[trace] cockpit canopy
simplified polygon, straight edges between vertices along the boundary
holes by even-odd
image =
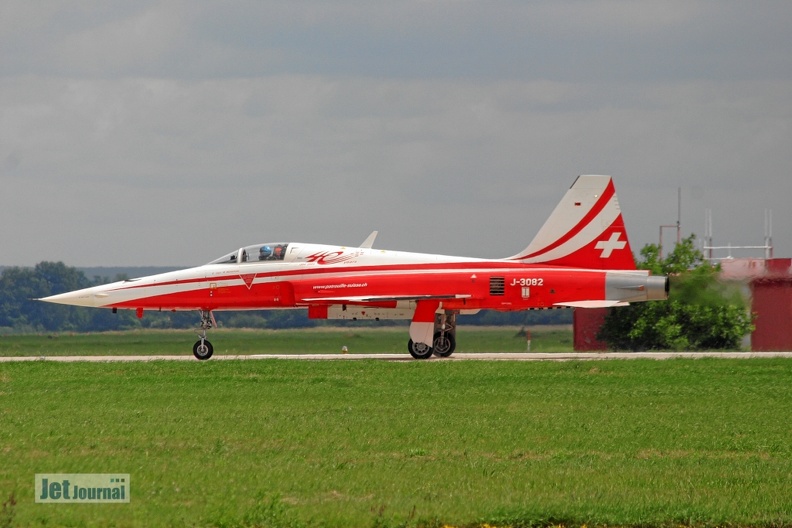
[[[244,247],[222,257],[212,261],[208,264],[230,264],[253,263],[265,261],[281,261],[285,258],[288,246],[288,243],[263,243]]]

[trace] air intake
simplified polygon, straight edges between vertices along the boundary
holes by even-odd
[[[490,277],[490,296],[504,296],[505,292],[505,277]]]

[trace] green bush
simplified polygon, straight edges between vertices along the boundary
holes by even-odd
[[[671,288],[668,301],[635,304],[610,310],[600,331],[598,337],[614,350],[739,350],[744,337],[753,330],[752,319],[747,302],[741,291],[740,284],[721,282],[719,267],[709,264],[694,246],[695,236],[691,235],[676,246],[666,259],[661,259],[658,245],[647,245],[641,252],[642,260],[638,263],[639,268],[651,270],[653,274],[666,274],[670,276]]]

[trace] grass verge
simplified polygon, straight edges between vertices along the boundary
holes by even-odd
[[[293,362],[289,361],[159,362],[120,364],[59,364],[47,362],[0,364],[0,497],[9,526],[379,526],[596,526],[792,526],[792,392],[792,364],[784,360],[646,360],[551,363],[491,362]],[[35,473],[98,473],[119,472],[131,474],[131,503],[124,505],[47,505],[34,503],[33,482]]]

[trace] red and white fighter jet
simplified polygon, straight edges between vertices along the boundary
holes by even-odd
[[[203,266],[108,284],[47,297],[42,301],[81,306],[136,310],[140,318],[145,310],[199,310],[202,330],[192,350],[197,359],[209,359],[214,350],[205,333],[215,325],[213,311],[307,308],[310,319],[410,319],[408,350],[415,359],[452,355],[455,348],[456,316],[486,309],[505,311],[566,307],[587,308],[622,306],[634,302],[667,299],[669,278],[637,271],[611,176],[585,175],[578,177],[530,244],[516,255],[501,259],[470,258],[373,249],[376,231],[359,247],[333,246],[293,242],[263,243],[240,248]]]

